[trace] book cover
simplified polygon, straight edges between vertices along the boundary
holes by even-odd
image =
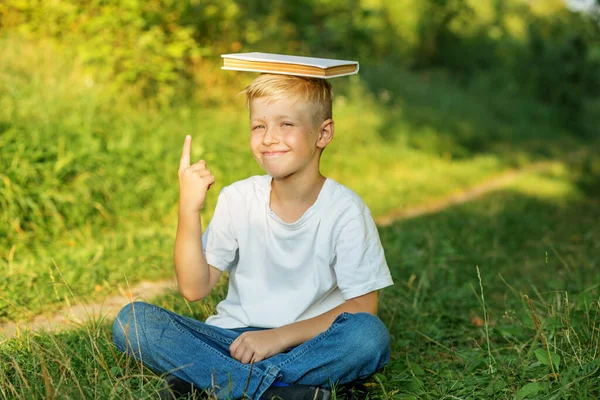
[[[360,64],[356,61],[318,58],[265,53],[254,52],[250,53],[244,53],[226,54],[222,55],[224,62],[222,69],[229,70],[257,72],[282,74],[313,77],[320,78],[329,78],[354,74],[358,73]]]

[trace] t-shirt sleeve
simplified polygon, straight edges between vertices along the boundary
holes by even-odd
[[[219,195],[214,214],[202,237],[202,247],[207,263],[222,271],[224,271],[232,266],[235,262],[238,256],[238,243],[231,215],[231,210],[228,197],[226,193],[223,189]]]
[[[394,284],[387,264],[376,226],[369,211],[365,210],[343,226],[336,241],[335,252],[335,261],[334,268],[338,286],[342,293],[345,301]]]

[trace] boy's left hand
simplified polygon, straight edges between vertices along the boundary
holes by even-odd
[[[276,329],[268,329],[270,330],[244,332],[234,340],[230,347],[230,353],[233,358],[245,364],[252,362],[258,362],[284,351],[287,347],[282,337]]]

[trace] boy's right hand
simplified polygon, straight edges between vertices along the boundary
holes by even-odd
[[[204,206],[208,189],[214,184],[215,178],[206,167],[206,162],[202,160],[190,166],[191,136],[187,135],[184,142],[178,174],[180,187],[180,200],[179,205],[180,211],[189,212],[200,212]]]

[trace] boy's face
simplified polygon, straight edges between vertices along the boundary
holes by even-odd
[[[329,142],[323,144],[321,128],[323,124],[315,126],[313,120],[313,115],[311,106],[305,102],[294,98],[277,101],[271,101],[265,98],[252,99],[250,106],[251,149],[257,161],[269,175],[275,178],[284,178],[298,173],[318,171],[320,150]]]

